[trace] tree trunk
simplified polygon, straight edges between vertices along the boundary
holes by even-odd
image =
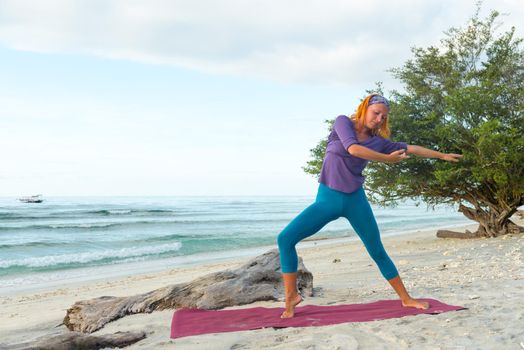
[[[442,238],[460,238],[465,239],[469,238],[490,237],[495,237],[506,234],[514,234],[524,232],[524,227],[518,225],[509,219],[517,210],[516,208],[504,210],[495,210],[491,205],[489,210],[483,210],[477,204],[475,208],[466,207],[461,203],[458,211],[463,213],[466,217],[479,223],[479,226],[475,232],[471,232],[467,229],[465,233],[446,230],[437,230],[437,237]]]

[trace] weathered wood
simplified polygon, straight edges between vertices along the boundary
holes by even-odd
[[[120,348],[128,346],[141,340],[147,337],[145,332],[117,332],[112,334],[98,335],[88,335],[78,332],[68,332],[63,334],[43,337],[33,342],[22,343],[9,345],[8,349],[15,350],[93,350],[105,348]]]
[[[462,212],[466,217],[479,223],[479,227],[473,236],[468,234],[454,233],[453,238],[493,237],[495,237],[507,234],[516,234],[524,231],[524,227],[517,225],[509,218],[518,211],[513,207],[509,207],[504,209],[491,205],[488,210],[482,209],[476,202],[476,208],[470,208],[460,203],[458,212]],[[442,233],[441,235],[437,234],[438,237],[448,238],[448,233]],[[473,201],[471,198],[469,201]]]
[[[190,282],[167,286],[147,293],[128,297],[122,297],[104,296],[90,300],[78,301],[68,309],[64,321],[67,328],[71,330],[90,333],[102,328],[105,324],[130,314],[143,313],[148,313],[158,310],[180,308],[219,309],[229,306],[248,304],[257,301],[283,300],[283,288],[278,249],[273,249],[254,258],[236,269],[222,271],[205,275]],[[300,292],[306,296],[313,296],[313,276],[306,268],[299,256],[297,283]]]
[[[469,230],[465,230],[465,232],[458,232],[447,230],[438,230],[436,236],[440,238],[454,238],[467,239],[485,237],[495,237],[500,236],[506,234],[516,234],[524,232],[524,227],[517,225],[510,220],[507,220],[505,228],[492,229],[488,231],[483,225],[479,225],[478,229],[474,232],[470,232]]]
[[[465,231],[467,232],[459,232],[447,230],[438,230],[436,234],[437,237],[442,238],[454,238],[467,239],[483,237],[483,235],[478,233],[478,231],[472,232],[468,230]]]

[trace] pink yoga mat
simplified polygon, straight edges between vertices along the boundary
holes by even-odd
[[[437,314],[445,312],[466,309],[465,307],[449,305],[434,299],[417,299],[423,301],[427,301],[430,305],[429,309],[423,310],[410,307],[403,307],[400,300],[380,300],[373,303],[320,306],[315,305],[297,306],[294,317],[289,319],[280,319],[280,315],[285,309],[281,307],[273,308],[258,307],[230,310],[177,309],[174,313],[171,326],[171,338],[175,339],[180,337],[203,334],[249,330],[272,327],[276,328],[320,326],[350,322],[360,322],[378,320],[421,314]]]

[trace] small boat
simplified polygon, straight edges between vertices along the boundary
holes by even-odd
[[[18,200],[25,203],[40,203],[44,201],[41,194],[37,194],[39,195],[28,196],[19,198]]]

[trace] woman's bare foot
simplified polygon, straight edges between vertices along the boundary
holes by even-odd
[[[298,293],[293,296],[289,298],[286,297],[286,309],[279,318],[292,318],[294,315],[294,310],[296,306],[302,302],[302,298],[300,294],[299,295]]]
[[[408,300],[402,301],[402,305],[405,307],[414,307],[418,309],[428,309],[429,307],[429,303],[427,302],[420,302],[414,299],[406,299]]]

